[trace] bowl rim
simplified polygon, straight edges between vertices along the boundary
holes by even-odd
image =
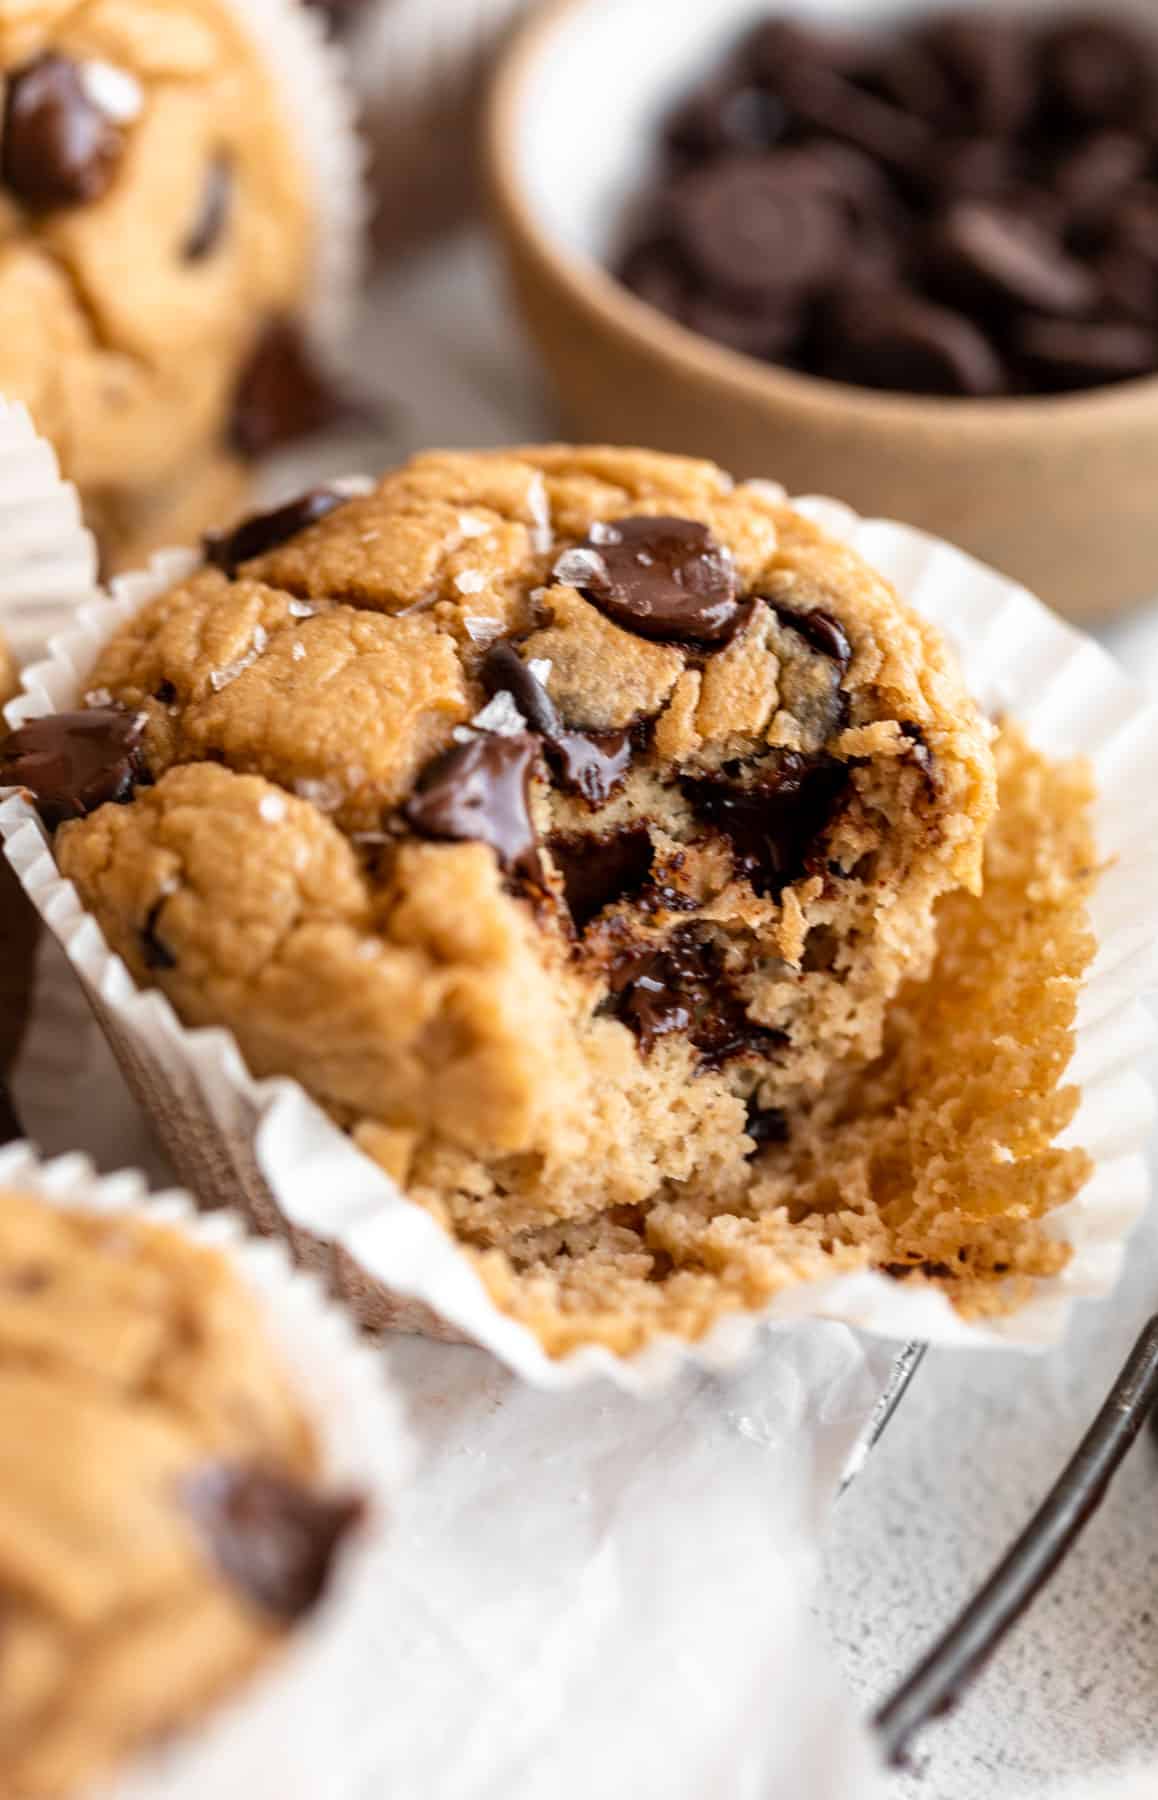
[[[490,205],[511,238],[531,252],[557,285],[563,286],[596,324],[650,357],[697,376],[702,382],[734,391],[738,398],[830,416],[839,413],[852,424],[887,422],[924,429],[952,426],[969,434],[1036,431],[1061,423],[1098,423],[1107,414],[1119,415],[1150,407],[1158,397],[1158,373],[1068,393],[1001,397],[923,396],[860,386],[781,367],[716,343],[675,321],[633,294],[600,262],[567,246],[541,223],[522,178],[519,123],[527,86],[539,62],[551,53],[562,26],[592,0],[546,0],[512,34],[491,78],[484,109],[482,151]]]

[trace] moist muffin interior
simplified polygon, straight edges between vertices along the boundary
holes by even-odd
[[[358,1503],[323,1492],[314,1437],[268,1341],[255,1303],[224,1259],[170,1230],[135,1218],[58,1209],[20,1192],[0,1192],[0,1599],[3,1611],[3,1680],[0,1686],[0,1758],[4,1793],[23,1800],[58,1800],[85,1791],[124,1757],[154,1745],[238,1686],[275,1651],[324,1591],[335,1550],[358,1515]]]
[[[625,1347],[662,1328],[698,1334],[722,1307],[752,1304],[823,1260],[919,1261],[917,1235],[806,1231],[790,1256],[772,1235],[838,1209],[824,1178],[801,1173],[824,1110],[882,1050],[887,1011],[901,984],[929,977],[940,896],[975,895],[996,794],[991,738],[941,641],[859,558],[815,529],[764,483],[734,484],[711,465],[639,452],[551,448],[485,455],[428,454],[364,492],[323,489],[208,544],[205,566],[141,609],[108,644],[88,679],[89,731],[117,740],[111,786],[57,803],[59,860],[138,979],[162,986],[188,1022],[228,1024],[256,1073],[291,1073],[469,1250],[501,1303],[530,1320],[554,1350],[594,1337]],[[19,744],[15,775],[35,788],[36,741]],[[758,1277],[744,1243],[755,1216],[763,1220]]]

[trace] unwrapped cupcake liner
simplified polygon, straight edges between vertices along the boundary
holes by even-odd
[[[1148,1199],[1146,1146],[1154,1113],[1151,1093],[1138,1067],[1154,1036],[1138,996],[1158,978],[1158,712],[1094,642],[1058,619],[1022,588],[940,540],[893,522],[864,520],[837,502],[810,497],[793,504],[861,554],[956,644],[969,686],[985,709],[1017,718],[1038,750],[1059,757],[1080,753],[1091,759],[1098,787],[1095,827],[1104,869],[1090,906],[1099,948],[1080,995],[1073,1060],[1065,1079],[1081,1086],[1080,1108],[1059,1142],[1085,1148],[1095,1166],[1079,1196],[1050,1216],[1047,1228],[1073,1248],[1062,1273],[1037,1282],[1029,1300],[1009,1316],[977,1324],[960,1317],[942,1292],[901,1283],[867,1269],[785,1289],[761,1312],[730,1313],[695,1344],[663,1336],[628,1358],[593,1344],[552,1360],[532,1332],[496,1307],[467,1257],[426,1211],[413,1203],[291,1079],[255,1080],[231,1035],[220,1028],[187,1029],[159,990],[140,990],[59,872],[33,806],[17,793],[0,804],[0,832],[21,884],[67,951],[138,1099],[148,1112],[181,1178],[206,1206],[237,1205],[258,1232],[283,1236],[301,1264],[314,1268],[368,1328],[414,1330],[481,1343],[533,1383],[562,1389],[604,1374],[632,1392],[656,1389],[687,1361],[718,1370],[749,1355],[763,1327],[814,1317],[834,1319],[892,1337],[961,1346],[1044,1346],[1058,1339],[1074,1299],[1106,1294],[1117,1279],[1125,1241]],[[79,602],[72,630],[54,641],[49,658],[25,672],[25,694],[7,709],[11,724],[77,704],[102,644],[149,598],[186,574],[195,559],[180,552],[163,554],[144,572],[119,579],[108,597]]]
[[[277,1791],[278,1800],[336,1800],[355,1791],[360,1771],[349,1764],[355,1723],[390,1700],[378,1692],[372,1654],[379,1575],[389,1551],[391,1517],[411,1472],[414,1454],[400,1403],[389,1387],[383,1359],[359,1340],[343,1310],[326,1301],[314,1280],[296,1269],[282,1244],[249,1239],[235,1215],[199,1213],[189,1198],[176,1191],[151,1196],[137,1171],[99,1177],[81,1154],[42,1163],[25,1144],[0,1149],[0,1188],[38,1195],[51,1205],[107,1214],[127,1213],[175,1227],[198,1243],[225,1253],[256,1299],[283,1366],[319,1439],[322,1469],[334,1491],[355,1491],[368,1499],[366,1518],[339,1553],[326,1595],[265,1668],[163,1749],[134,1759],[98,1788],[92,1800],[243,1800]]]

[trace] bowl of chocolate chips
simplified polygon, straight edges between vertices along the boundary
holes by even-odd
[[[591,440],[636,441],[716,458],[746,477],[773,473],[794,491],[839,492],[864,513],[899,517],[953,540],[1026,582],[1071,617],[1105,618],[1158,590],[1158,12],[1148,0],[1076,8],[1055,3],[879,6],[859,0],[761,8],[755,0],[561,0],[536,14],[511,47],[495,87],[487,133],[492,195],[519,302],[553,378],[569,427]]]

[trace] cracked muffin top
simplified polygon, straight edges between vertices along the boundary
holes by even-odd
[[[0,70],[5,78],[0,162],[0,391],[27,404],[40,431],[51,440],[98,530],[142,519],[178,472],[223,510],[240,496],[238,405],[272,329],[285,329],[303,305],[313,247],[304,171],[268,71],[228,0],[37,0],[0,9]],[[188,541],[181,529],[196,506],[195,490],[169,511],[170,542]]]
[[[132,1217],[61,1210],[23,1194],[4,1192],[0,1197],[0,1596],[4,1625],[0,1664],[0,1756],[4,1791],[25,1800],[57,1800],[105,1772],[114,1762],[192,1720],[262,1663],[321,1596],[335,1550],[358,1514],[355,1503],[326,1497],[319,1486],[314,1438],[269,1344],[254,1302],[222,1256],[194,1245],[177,1232]]]
[[[990,737],[941,639],[860,558],[809,524],[767,483],[736,484],[711,464],[635,451],[558,447],[480,454],[428,454],[371,483],[322,488],[207,542],[202,566],[145,605],[112,636],[86,679],[85,712],[27,727],[11,743],[6,776],[36,792],[62,865],[139,982],[161,986],[188,1023],[229,1025],[255,1072],[293,1074],[411,1194],[477,1251],[508,1250],[545,1229],[632,1218],[662,1202],[742,1206],[757,1169],[835,1074],[878,1053],[886,1007],[903,979],[929,971],[938,895],[976,887],[996,790]]]

